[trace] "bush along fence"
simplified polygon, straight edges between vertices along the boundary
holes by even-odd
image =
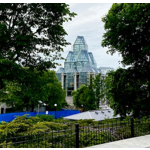
[[[15,119],[17,115],[18,116],[22,116],[26,114],[28,114],[28,116],[42,115],[47,113],[45,112],[38,112],[40,113],[36,112],[19,112],[17,113],[12,113],[0,114],[0,122],[2,121],[9,122]],[[56,119],[59,118],[65,117],[71,115],[77,114],[81,112],[82,111],[76,110],[62,110],[60,111],[55,111],[57,112],[53,111],[49,111],[48,114],[48,115],[52,115],[55,119],[55,112],[56,114]]]
[[[104,124],[102,123],[95,125],[91,125],[81,126],[80,124],[76,124],[65,129],[61,130],[53,130],[49,132],[38,132],[38,134],[31,133],[29,134],[23,134],[22,136],[16,137],[10,137],[4,136],[6,137],[0,137],[0,147],[3,148],[55,148],[78,148],[87,147],[95,145],[123,139],[145,135],[150,134],[150,119],[134,119],[132,118],[125,121],[119,121],[117,120],[111,123]]]

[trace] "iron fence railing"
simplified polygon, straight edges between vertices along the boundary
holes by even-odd
[[[11,137],[6,136],[4,137],[0,137],[0,147],[3,148],[55,148],[77,148],[88,147],[94,145],[105,143],[109,142],[128,138],[145,135],[150,134],[150,119],[135,119],[131,118],[131,120],[121,121],[117,121],[112,123],[93,125],[82,126],[78,124],[77,123],[74,127],[70,127],[70,129],[62,130],[47,132],[42,133],[40,132],[37,134],[32,133],[28,134],[21,134],[23,135],[14,138],[12,133]]]

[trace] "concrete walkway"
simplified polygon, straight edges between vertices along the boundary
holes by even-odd
[[[131,138],[123,140],[121,140],[113,142],[102,144],[89,147],[86,148],[150,148],[150,135],[144,135],[146,136],[142,136],[133,138]]]

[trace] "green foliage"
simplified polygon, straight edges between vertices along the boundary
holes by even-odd
[[[14,145],[13,147],[12,142],[8,142],[6,145],[6,141],[4,141],[4,142],[0,144],[0,147],[4,148],[14,148]],[[7,145],[7,147],[5,146]]]
[[[58,123],[50,122],[45,122],[47,121],[43,122],[37,122],[35,125],[34,123],[30,129],[30,131],[28,131],[29,134],[32,130],[32,134],[36,135],[36,134],[40,133],[47,132],[54,130],[58,130],[67,129],[68,128],[67,125],[61,124],[58,125]]]
[[[149,35],[149,28],[150,19],[149,21],[150,9],[149,11],[150,4],[148,3],[141,4],[137,3],[117,3],[113,4],[108,13],[106,16],[101,19],[105,23],[104,27],[106,31],[107,32],[103,34],[103,37],[102,46],[106,47],[107,46],[109,50],[107,51],[113,54],[117,51],[121,54],[123,58],[122,63],[125,65],[131,65],[136,66],[136,64],[138,68],[142,67],[143,68],[146,64],[150,64],[146,56],[150,56],[149,48],[150,50]],[[139,64],[138,62],[144,62]]]
[[[47,109],[50,108],[50,110],[55,110],[54,104],[57,103],[57,110],[59,110],[63,107],[67,106],[67,103],[65,99],[66,95],[66,93],[64,89],[63,90],[61,84],[58,80],[56,76],[54,71],[47,71],[42,74],[40,78],[41,80],[39,87],[40,91],[40,95],[39,97],[43,102],[47,104]]]
[[[105,88],[104,80],[101,75],[101,73],[99,73],[94,80],[93,89],[94,87],[95,94],[95,98],[97,103],[96,105],[97,109],[99,109],[100,101],[102,104],[102,101],[105,96],[105,91],[104,86]]]
[[[16,109],[24,107],[32,107],[32,111],[37,104],[39,99],[48,102],[48,107],[53,109],[53,103],[58,102],[58,110],[62,105],[66,105],[64,99],[65,95],[63,90],[59,89],[60,85],[54,78],[54,82],[51,77],[51,82],[44,82],[43,79],[48,77],[50,73],[47,73],[47,69],[54,68],[58,65],[55,60],[63,59],[61,56],[61,52],[63,51],[63,47],[69,44],[65,39],[66,32],[63,27],[63,23],[67,22],[73,18],[76,14],[69,11],[69,5],[64,3],[59,4],[55,3],[42,4],[38,3],[37,4],[29,3],[12,3],[8,4],[2,3],[4,4],[0,4],[0,10],[1,14],[0,21],[0,98],[1,96],[0,102],[4,102]],[[8,90],[9,94],[7,95],[2,92]]]
[[[67,128],[67,125],[63,124],[56,123],[52,122],[45,121],[45,117],[44,119],[37,116],[36,117],[32,117],[28,118],[27,115],[22,115],[24,116],[17,116],[13,121],[8,123],[2,122],[1,121],[0,130],[0,138],[4,137],[5,136],[9,137],[13,136],[17,136],[30,133],[33,132],[33,134],[37,134],[39,132],[43,132],[52,130],[65,129]],[[48,119],[50,119],[49,116]]]
[[[99,104],[101,100],[104,96],[104,83],[102,77],[101,79],[101,74],[97,75],[95,79],[92,78],[92,74],[90,77],[89,81],[89,85],[81,85],[77,90],[72,92],[73,100],[73,102],[75,106],[80,108],[82,107],[84,111],[90,110],[99,109]]]
[[[108,13],[102,20],[105,24],[104,27],[106,31],[103,36],[102,47],[108,47],[108,53],[113,54],[117,52],[122,55],[122,59],[121,63],[125,66],[130,65],[127,69],[119,69],[115,72],[110,74],[108,78],[112,81],[109,85],[107,96],[109,97],[110,105],[115,110],[115,114],[119,114],[122,116],[126,116],[126,113],[132,112],[135,117],[139,117],[150,114],[150,73],[149,75],[150,69],[150,44],[149,40],[150,28],[149,24],[150,22],[149,15],[150,17],[150,9],[149,11],[150,4],[146,3],[142,4],[134,3],[130,4],[126,3],[114,3]]]
[[[110,133],[108,133],[104,131],[103,132],[97,131],[93,131],[89,132],[91,131],[88,129],[84,131],[88,133],[87,134],[83,134],[83,136],[81,133],[81,137],[79,138],[84,139],[79,145],[81,147],[87,147],[100,144],[101,143],[105,143],[110,141],[114,139],[113,138]],[[92,136],[91,137],[91,132],[92,132]]]
[[[94,89],[93,82],[94,82],[91,74],[90,76],[90,80],[89,78],[90,82],[87,89],[83,92],[86,94],[82,96],[82,100],[84,98],[86,103],[83,104],[84,111],[85,110],[91,110],[96,109],[96,101]]]
[[[18,83],[16,82],[9,81],[5,80],[4,82],[5,88],[2,89],[0,93],[1,97],[0,98],[0,103],[6,103],[9,107],[10,105],[13,111],[16,110],[14,109],[21,110],[19,109],[22,104],[22,100],[20,98],[16,93],[21,92],[21,89]]]
[[[16,82],[5,81],[5,85],[6,85],[1,92],[0,102],[2,103],[6,103],[7,105],[12,106],[13,110],[23,110],[23,108],[27,108],[25,109],[28,110],[28,108],[32,108],[32,112],[36,106],[37,107],[39,103],[38,101],[41,100],[42,102],[47,104],[47,110],[55,110],[54,105],[56,102],[57,104],[57,109],[59,110],[67,105],[67,103],[65,99],[65,90],[62,89],[61,84],[58,80],[56,76],[54,71],[43,71],[43,72],[35,70],[34,68],[34,72],[29,72],[31,76],[31,78],[27,78],[26,81],[28,81],[24,84],[19,84]],[[28,69],[25,70],[29,71]],[[8,93],[5,92],[7,91]]]
[[[131,138],[131,121],[130,123],[131,118],[127,116],[124,120],[114,119],[106,119],[100,122],[99,121],[95,121],[91,119],[75,121],[71,121],[63,119],[53,119],[52,122],[44,121],[39,118],[39,116],[28,118],[25,114],[24,116],[18,117],[13,121],[9,123],[1,122],[0,129],[0,147],[7,148],[5,147],[14,148],[46,148],[44,147],[51,148],[65,148],[63,147],[70,148],[74,148],[76,139],[75,128],[75,124],[79,122],[79,147],[87,147],[108,142],[122,139]],[[150,118],[144,117],[140,119],[134,119],[134,130],[135,136],[140,136],[145,135],[150,133]],[[7,144],[5,139],[7,134],[7,140]],[[14,140],[13,137],[17,137]]]
[[[81,94],[83,94],[86,88],[88,87],[86,85],[82,85],[75,91],[72,92],[72,96],[73,96],[73,103],[76,107],[81,107],[82,104],[82,99],[81,98],[82,95]],[[81,96],[80,95],[81,95]]]
[[[44,115],[38,115],[39,118],[43,121],[49,121],[49,122],[53,120],[54,118],[54,117],[50,115],[46,115],[42,114]]]
[[[0,27],[0,47],[1,51],[0,58],[5,59],[9,61],[18,62],[18,64],[27,67],[32,67],[36,68],[41,69],[52,67],[56,64],[54,60],[60,59],[60,52],[63,51],[62,47],[69,44],[63,37],[67,34],[63,27],[63,23],[73,19],[72,18],[77,14],[71,13],[67,4],[53,4],[55,3],[44,4],[36,3],[38,4],[26,3],[22,3],[18,4],[12,3],[10,4],[1,4],[0,7],[1,12]],[[45,59],[41,59],[43,58],[38,53],[42,53],[45,57]],[[53,51],[56,53],[52,55]]]
[[[114,115],[120,114],[123,118],[124,117],[128,114],[132,113],[134,117],[138,117],[147,116],[150,114],[150,102],[147,97],[149,92],[148,91],[147,87],[146,89],[146,84],[144,87],[144,82],[137,78],[138,74],[138,71],[136,75],[134,74],[135,70],[125,69],[120,68],[115,71],[111,71],[107,76],[105,80],[106,88],[106,96],[110,105],[110,106],[114,111]]]
[[[99,121],[94,121],[94,119],[84,119],[82,120],[83,119],[77,121],[77,124],[78,122],[80,126],[94,125],[100,124],[99,123]]]

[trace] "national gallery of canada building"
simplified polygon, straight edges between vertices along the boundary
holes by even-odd
[[[67,93],[66,94],[67,96],[71,96],[71,92],[74,90],[75,90],[81,86],[79,85],[86,84],[88,81],[89,76],[90,78],[90,73],[94,78],[97,74],[101,73],[103,77],[105,75],[107,71],[112,70],[113,70],[113,68],[107,67],[101,67],[97,68],[97,65],[93,55],[92,52],[88,52],[88,46],[83,36],[77,36],[77,37],[73,45],[73,50],[71,51],[69,51],[64,63],[64,67],[61,67],[57,70],[56,75],[58,79],[61,83],[63,88],[65,89]]]

